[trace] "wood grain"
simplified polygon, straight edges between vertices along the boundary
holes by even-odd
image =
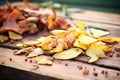
[[[120,26],[120,15],[118,14],[113,14],[100,12],[92,11],[83,11],[78,13],[74,13],[70,16],[74,19],[80,20],[87,21],[95,23],[101,23],[105,24],[118,25]]]
[[[9,78],[11,74],[12,75],[11,78],[12,80],[16,80],[18,78],[12,74],[11,70],[15,70],[14,69],[10,69],[10,67],[12,68],[16,68],[16,73],[19,69],[20,71],[21,72],[17,74],[19,75],[20,74],[23,72],[23,73],[28,72],[22,76],[22,75],[19,76],[23,78],[19,78],[18,80],[25,80],[25,77],[29,77],[26,79],[33,80],[36,76],[36,80],[39,80],[39,78],[42,80],[55,80],[53,79],[55,78],[57,79],[76,80],[118,80],[120,79],[120,58],[115,56],[117,55],[115,54],[120,54],[120,52],[115,52],[113,55],[113,57],[107,57],[107,59],[101,59],[97,62],[93,64],[88,64],[87,62],[89,58],[90,57],[83,56],[81,55],[73,60],[65,60],[67,61],[56,60],[54,61],[52,66],[44,65],[36,65],[40,68],[36,69],[31,65],[35,65],[37,64],[35,63],[30,63],[31,58],[30,60],[29,58],[27,62],[25,62],[26,57],[23,55],[17,56],[19,55],[13,55],[13,51],[15,50],[5,49],[8,48],[16,48],[16,44],[21,42],[24,41],[36,40],[38,38],[42,35],[47,35],[49,34],[44,32],[46,31],[40,31],[40,32],[34,35],[31,35],[25,34],[23,39],[18,41],[10,41],[6,43],[2,44],[0,44],[0,47],[4,47],[2,45],[8,46],[5,48],[0,48],[0,63],[5,63],[0,65],[1,70],[0,68],[0,75],[3,75],[2,77],[8,74],[7,78],[8,76]],[[78,21],[85,23],[87,25],[99,26],[108,29],[111,33],[110,37],[111,36],[113,36],[120,37],[120,15],[118,14],[114,14],[104,13],[92,11],[83,11],[79,13],[74,13],[71,15],[74,20],[66,19],[71,23]],[[83,70],[86,66],[88,68],[90,72],[89,75],[83,75]],[[107,77],[106,74],[101,74],[101,73],[103,70],[108,72],[108,73]],[[83,69],[81,70],[77,67],[79,64],[82,65]],[[98,75],[99,76],[94,76],[93,73],[96,72]],[[30,78],[28,75],[34,75],[34,74],[36,75]],[[58,16],[61,16],[61,14],[62,13],[58,12]],[[43,76],[49,76],[47,79]],[[7,68],[9,72],[5,72]],[[12,58],[12,61],[10,61],[10,58]],[[68,66],[64,66],[67,64],[68,64]],[[96,68],[95,72],[94,70],[93,69]],[[5,65],[6,67],[6,68],[4,67]],[[52,78],[50,77],[54,77],[54,78]],[[116,74],[118,74],[119,72],[119,75]],[[19,4],[18,2],[17,4]],[[1,80],[1,76],[0,77]],[[7,80],[9,80],[8,78]],[[15,4],[16,6],[16,3]]]
[[[94,23],[86,21],[74,20],[69,20],[69,19],[67,20],[71,23],[78,21],[85,23],[87,25],[92,25],[102,27],[110,31],[111,33],[110,37],[111,36],[116,37],[120,37],[120,33],[119,30],[120,32],[120,27],[116,25],[105,24],[99,23]],[[120,69],[120,62],[119,64],[120,58],[116,57],[116,54],[119,53],[120,53],[120,52],[116,52],[113,56],[114,57],[107,57],[107,59],[101,59],[97,62],[96,63],[97,65],[101,65],[105,66],[112,67],[119,69]],[[19,41],[11,41],[4,44],[2,44],[10,47],[16,47],[16,44],[21,42],[24,41],[36,40],[38,38],[42,35],[47,35],[49,34],[45,31],[40,31],[40,32],[36,34],[31,36],[32,35],[25,34],[23,39]],[[80,56],[80,57],[75,60],[87,62],[89,57]]]
[[[120,78],[120,74],[119,76],[116,74],[120,73],[120,71],[113,70],[100,67],[92,65],[79,62],[75,61],[70,61],[68,60],[64,61],[60,60],[56,60],[54,61],[52,66],[44,65],[38,65],[39,67],[40,68],[36,69],[31,65],[36,65],[36,63],[30,63],[29,60],[30,60],[29,58],[27,62],[25,62],[26,57],[21,55],[20,56],[16,55],[13,54],[13,50],[2,48],[0,48],[0,62],[4,61],[4,64],[1,65],[8,66],[18,69],[23,70],[30,72],[36,73],[41,75],[53,77],[60,79],[71,80],[97,80],[95,79],[100,80],[114,80],[112,79],[117,80]],[[83,71],[85,67],[89,69],[89,74],[87,75],[83,75]],[[83,69],[80,70],[77,66],[79,65],[82,65]],[[106,78],[106,74],[103,74],[101,73],[103,70],[108,73]],[[93,75],[94,71],[95,72],[99,75],[95,76]],[[10,61],[10,58],[12,58],[12,61]],[[64,65],[67,63],[67,66]],[[95,71],[94,69],[95,67]],[[12,77],[14,77],[13,75]]]

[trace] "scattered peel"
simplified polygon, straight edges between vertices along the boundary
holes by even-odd
[[[82,49],[78,48],[70,48],[72,49],[65,50],[61,52],[55,54],[53,57],[57,59],[71,59],[76,57],[82,53],[83,52]]]
[[[22,35],[16,33],[11,31],[8,31],[9,37],[10,39],[15,40],[19,40],[23,38]]]
[[[54,53],[63,51],[64,49],[64,40],[62,39],[58,39],[58,45],[57,45],[55,49],[54,47],[54,49],[50,51],[50,53]]]
[[[40,55],[44,53],[42,49],[40,48],[35,48],[32,52],[31,51],[27,57],[34,57]]]
[[[83,44],[90,44],[97,41],[98,40],[94,38],[89,36],[84,35],[80,35],[78,40]]]
[[[51,31],[52,34],[58,38],[63,38],[67,35],[67,31],[63,30],[55,30]]]
[[[84,44],[80,43],[81,42],[77,39],[73,44],[74,47],[77,47],[82,49],[87,50],[88,47]]]
[[[99,45],[95,47],[94,51],[97,56],[100,57],[104,58],[107,57],[104,52],[102,48],[100,47],[103,45]]]
[[[75,24],[80,30],[84,31],[85,29],[85,24],[81,22],[76,22]]]
[[[20,50],[14,52],[14,54],[18,55],[19,54],[32,52],[33,50],[33,48],[31,47],[26,47],[28,48],[24,48]]]
[[[102,42],[95,42],[94,44],[93,42],[86,52],[86,55],[90,57],[91,58],[88,62],[90,63],[95,62],[100,58],[98,57],[105,58],[106,56],[104,50],[102,49],[106,48],[102,46],[104,46]]]
[[[27,42],[22,42],[23,46],[34,46],[40,43],[37,41],[29,41]]]
[[[90,57],[89,62],[88,60],[89,63],[96,62],[99,58],[94,52],[94,47],[89,47],[87,51],[86,50],[86,55]]]
[[[0,34],[0,42],[4,42],[8,40],[9,38],[7,36]]]
[[[104,42],[109,43],[120,42],[120,37],[112,37],[108,38],[100,38],[98,39]]]
[[[35,59],[37,62],[37,64],[46,64],[51,65],[52,63],[53,62],[46,57],[42,56],[43,57],[39,56],[41,57],[37,56]]]
[[[90,28],[90,30],[95,37],[99,37],[109,35],[111,33],[109,31],[105,31],[93,28]]]

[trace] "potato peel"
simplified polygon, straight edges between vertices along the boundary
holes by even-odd
[[[104,42],[109,43],[120,42],[120,37],[112,37],[108,38],[100,38],[98,39]]]
[[[36,57],[35,59],[37,62],[37,64],[43,64],[41,65],[46,64],[51,65],[52,63],[53,62],[46,57]]]
[[[27,54],[33,51],[34,49],[31,47],[26,47],[28,48],[24,48],[20,50],[14,52],[14,54],[18,55],[23,53],[27,53]]]
[[[96,62],[99,58],[94,52],[94,47],[92,45],[91,48],[90,46],[86,52],[86,55],[90,57],[89,61],[87,62],[91,63]]]
[[[85,30],[85,24],[81,22],[76,22],[75,25],[78,26],[79,29],[83,31]]]
[[[16,33],[11,31],[8,31],[9,37],[10,39],[15,40],[19,40],[23,38],[22,35]]]
[[[61,52],[57,53],[54,54],[56,55],[52,56],[57,59],[71,59],[76,57],[82,53],[83,52],[82,49],[78,48],[70,48],[72,49],[65,50]]]
[[[82,43],[85,44],[90,44],[97,41],[98,40],[94,38],[89,36],[84,35],[80,35],[78,40]]]
[[[26,42],[22,42],[23,46],[35,46],[41,42],[35,41],[28,41]]]
[[[101,49],[101,45],[97,46],[96,46],[94,50],[95,54],[99,57],[105,58],[106,56],[102,48]]]
[[[99,58],[100,57],[105,58],[106,57],[105,53],[103,49],[105,48],[103,48],[104,44],[103,46],[104,43],[100,42],[96,42],[92,44],[91,45],[86,52],[86,55],[90,57],[91,59],[90,58],[89,63],[96,62]]]
[[[63,38],[67,35],[67,31],[63,30],[55,30],[51,31],[52,34],[58,38]]]
[[[91,58],[87,61],[90,63],[96,62],[97,61],[101,58],[105,58],[107,57],[105,53],[111,51],[111,48],[105,44],[108,43],[120,42],[120,38],[118,37],[105,38],[101,38],[100,36],[107,35],[110,33],[105,31],[100,30],[96,30],[92,29],[94,31],[92,32],[97,31],[99,32],[95,35],[88,34],[90,33],[85,32],[83,28],[81,30],[80,28],[78,29],[75,28],[71,29],[73,28],[66,30],[55,30],[51,31],[51,34],[49,36],[45,37],[43,36],[39,38],[35,41],[25,42],[22,43],[23,46],[31,46],[35,47],[40,48],[42,52],[40,53],[39,54],[39,49],[36,53],[35,50],[36,48],[30,53],[29,54],[27,57],[33,57],[37,56],[37,57],[42,54],[43,54],[44,51],[47,51],[47,54],[53,54],[53,57],[57,59],[61,59],[63,60],[75,58],[79,56],[79,55],[83,53],[89,57]],[[52,62],[48,60],[48,59],[44,57],[44,58],[41,57],[37,59],[37,63],[40,64],[52,64]],[[104,33],[98,34],[100,31]]]
[[[109,35],[111,33],[109,31],[105,31],[93,28],[90,28],[90,30],[95,37],[99,37]]]
[[[77,39],[73,44],[74,47],[78,47],[83,49],[86,50],[87,50],[87,46],[85,44],[79,43],[81,42]]]
[[[41,48],[35,48],[32,52],[31,51],[27,57],[34,57],[45,53],[43,51]]]
[[[8,40],[9,38],[7,36],[0,34],[0,42],[4,42]]]
[[[62,39],[58,39],[58,45],[57,45],[55,49],[54,47],[54,49],[49,52],[51,53],[60,52],[64,50],[65,46],[64,48],[64,40]]]

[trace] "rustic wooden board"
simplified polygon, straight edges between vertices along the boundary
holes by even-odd
[[[68,18],[68,20],[70,23],[78,21],[85,23],[86,25],[90,25],[102,27],[109,30],[111,33],[110,37],[111,36],[113,36],[120,37],[120,33],[119,30],[120,32],[120,27],[117,25],[105,24],[99,23],[95,23],[87,21],[79,20],[69,20]],[[119,60],[120,62],[120,58],[116,57],[116,54],[119,53],[120,53],[120,52],[116,52],[113,56],[114,57],[107,57],[107,59],[100,59],[98,62],[94,63],[100,66],[102,65],[103,66],[112,67],[116,69],[119,69],[120,71],[120,65]],[[3,45],[8,46],[14,48],[12,47],[16,47],[16,44],[21,42],[24,41],[36,40],[38,38],[42,35],[46,35],[48,34],[43,31],[40,31],[40,32],[34,35],[30,35],[26,34],[24,35],[24,39],[23,39],[19,41],[11,41],[7,43],[1,45]],[[75,60],[86,62],[88,61],[88,57],[82,56],[81,56]],[[111,16],[112,18],[112,15]]]
[[[16,72],[19,68],[19,70],[22,70],[28,71],[29,75],[33,74],[34,73],[38,73],[34,75],[40,74],[41,76],[39,77],[36,80],[39,80],[39,78],[42,80],[47,80],[51,79],[52,80],[54,79],[50,77],[54,77],[58,79],[77,80],[102,80],[119,80],[120,78],[120,58],[115,56],[117,53],[119,54],[120,52],[118,52],[116,52],[113,56],[114,57],[107,57],[107,59],[101,59],[97,62],[93,64],[87,64],[88,58],[88,57],[80,55],[80,56],[75,59],[71,61],[71,60],[62,61],[58,60],[55,60],[52,66],[44,65],[39,65],[39,69],[35,69],[32,65],[37,65],[34,63],[30,63],[30,59],[29,58],[27,62],[25,62],[25,56],[19,56],[13,55],[13,50],[2,48],[0,48],[0,63],[5,61],[5,64],[2,65],[2,68],[0,65],[0,72],[4,73],[1,75],[5,75],[6,74],[6,70],[5,70],[4,66],[8,66],[7,69],[9,69],[9,67],[15,68],[17,69]],[[83,22],[87,25],[99,26],[108,29],[111,33],[110,37],[111,36],[113,36],[120,37],[120,15],[116,14],[100,13],[101,12],[89,11],[83,11],[79,13],[74,13],[73,12],[72,17],[74,20],[67,20],[71,23],[76,21],[80,21]],[[41,31],[40,32],[34,35],[30,35],[26,34],[24,35],[24,39],[17,41],[12,41],[2,44],[0,44],[0,47],[12,48],[16,48],[16,44],[21,42],[24,41],[36,40],[38,38],[42,35],[48,35],[48,33],[43,33],[45,32]],[[80,64],[84,67],[85,67],[89,68],[90,72],[89,75],[83,75],[82,73],[83,69],[81,70],[80,71],[77,67],[78,64]],[[98,76],[93,76],[93,69],[96,68],[96,72],[98,73]],[[108,76],[101,74],[101,71],[104,70],[108,72]],[[47,79],[43,77],[42,76],[50,76],[49,79],[47,77]],[[61,13],[59,12],[58,16],[61,16]],[[27,79],[31,80],[35,80],[34,79],[27,78]],[[13,79],[13,80],[17,80],[16,79],[15,77],[11,79]],[[11,58],[12,58],[12,61],[8,60]],[[9,77],[11,73],[9,71]],[[64,66],[67,64],[68,64],[68,66]],[[119,76],[116,75],[119,73]],[[10,69],[10,71],[12,70],[14,69]],[[24,78],[28,76],[26,74],[26,76]],[[20,77],[19,79],[21,80]],[[18,2],[17,4],[19,4]],[[20,71],[22,72],[24,71]],[[21,77],[23,77],[22,75]],[[23,78],[22,80],[24,80]]]
[[[46,76],[45,76],[31,72],[30,72],[23,70],[18,69],[8,66],[0,65],[0,80],[59,80],[57,79],[52,77]]]
[[[113,14],[100,12],[92,11],[81,11],[83,12],[75,13],[74,13],[71,15],[73,19],[76,19],[86,21],[97,23],[109,24],[114,25],[119,25],[120,27],[120,15],[118,14]]]
[[[35,63],[34,62],[30,63],[31,58],[30,60],[29,58],[26,62],[25,59],[27,58],[23,55],[14,55],[13,52],[14,50],[7,49],[3,48],[0,48],[0,62],[3,63],[3,62],[5,63],[1,65],[12,67],[17,69],[24,70],[30,72],[36,73],[41,75],[48,76],[60,79],[73,80],[111,80],[115,79],[113,80],[118,80],[120,79],[120,75],[117,74],[120,74],[120,71],[104,68],[92,65],[79,62],[75,61],[71,61],[67,60],[65,61],[59,60],[55,60],[51,66],[45,65],[38,65]],[[89,74],[87,75],[83,75],[83,73],[82,73],[85,67],[89,69]],[[81,65],[82,65],[82,69],[81,70],[76,66]],[[36,68],[31,65],[36,65],[40,67],[36,69]],[[8,73],[4,71],[6,71],[7,70],[0,70],[1,71],[4,73]],[[94,72],[98,74],[99,75],[95,76],[93,74]],[[103,74],[101,73],[104,69],[105,73]],[[107,70],[107,75],[105,74],[106,72]],[[12,58],[12,60],[9,59]],[[15,76],[10,76],[13,77]],[[28,77],[30,76],[25,76]],[[13,73],[12,75],[14,75]]]

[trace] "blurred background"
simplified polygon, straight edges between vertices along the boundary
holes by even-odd
[[[40,4],[41,5],[42,3],[42,6],[49,5],[53,3],[54,1],[54,3],[58,3],[69,6],[70,7],[72,7],[81,9],[90,10],[98,11],[107,12],[120,14],[120,0],[29,0],[30,2],[34,2]],[[1,0],[0,0],[0,5],[6,4],[5,3],[6,0]],[[23,0],[7,0],[7,1],[12,2],[16,2],[21,1]]]

